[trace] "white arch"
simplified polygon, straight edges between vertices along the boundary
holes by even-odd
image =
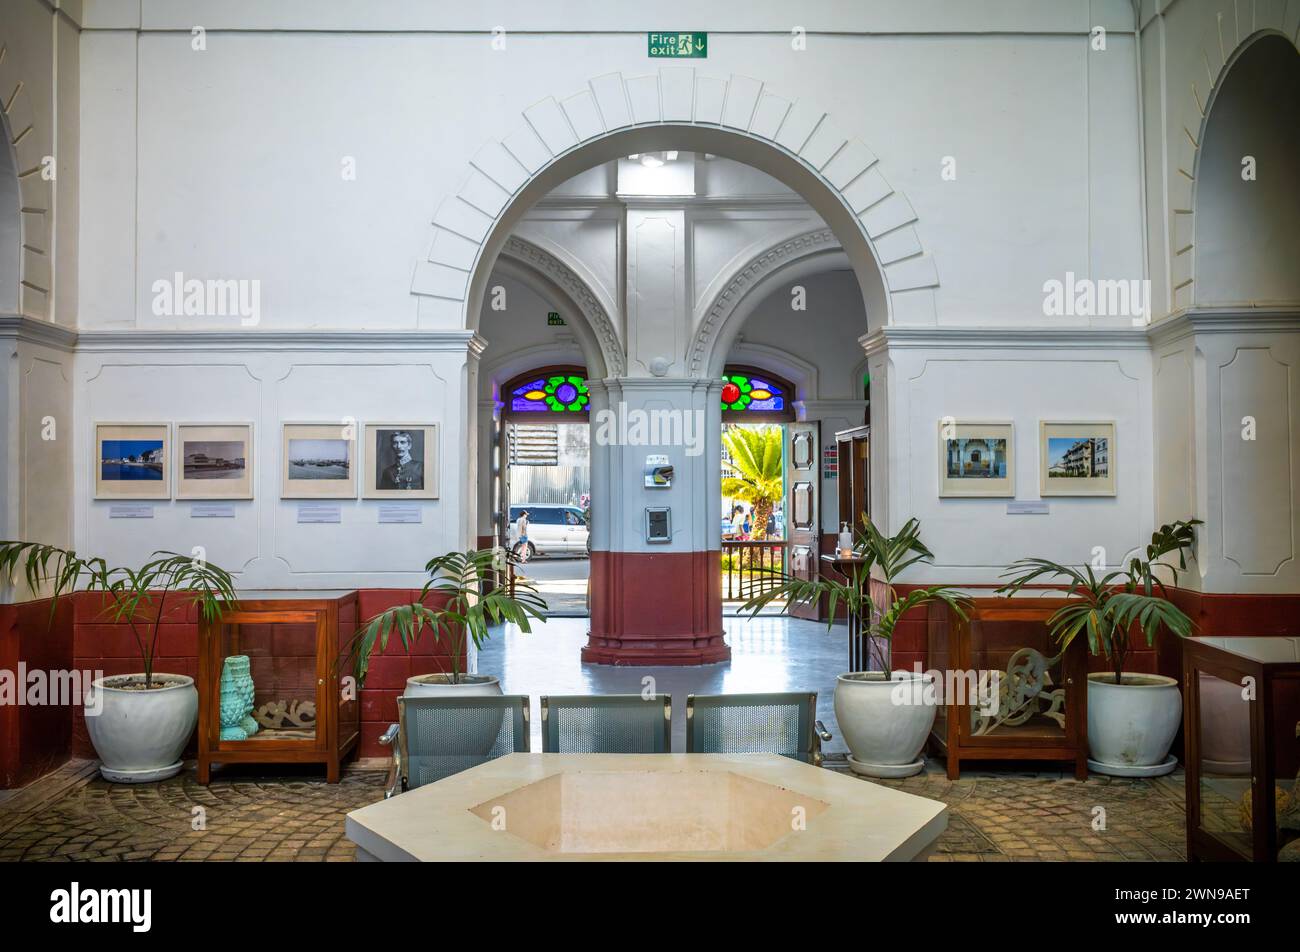
[[[771,91],[760,80],[738,75],[723,79],[699,75],[690,67],[671,67],[648,76],[629,77],[614,72],[592,79],[584,88],[561,100],[547,97],[524,111],[519,128],[498,142],[491,142],[477,152],[457,193],[446,197],[437,210],[429,253],[415,268],[411,292],[418,297],[420,321],[428,326],[475,327],[489,264],[504,245],[515,221],[542,195],[579,171],[616,157],[662,146],[665,130],[672,130],[675,148],[725,155],[762,169],[799,192],[832,228],[859,277],[868,314],[876,323],[935,323],[934,290],[940,283],[933,258],[925,251],[915,225],[917,217],[908,199],[885,179],[875,154],[857,139],[846,135],[825,111],[805,101],[792,101]]]
[[[0,40],[0,129],[5,140],[0,147],[6,154],[0,157],[0,173],[12,162],[17,181],[16,196],[11,196],[13,179],[0,184],[0,200],[7,204],[15,197],[18,206],[16,262],[0,262],[0,284],[14,283],[13,295],[7,292],[0,302],[0,311],[12,308],[19,314],[43,320],[50,317],[51,273],[49,238],[53,225],[48,212],[51,205],[50,183],[44,176],[43,158],[37,145],[36,116],[26,90],[26,84],[18,74],[16,58],[8,54],[8,46]],[[9,223],[0,221],[0,229],[10,229]],[[0,232],[0,239],[11,237]]]
[[[1247,47],[1264,35],[1282,35],[1300,50],[1300,0],[1235,4],[1228,0],[1220,0],[1206,8],[1199,54],[1205,70],[1205,78],[1193,81],[1190,96],[1184,105],[1174,174],[1170,176],[1170,202],[1173,220],[1168,235],[1171,265],[1171,293],[1175,310],[1194,304],[1195,256],[1195,190],[1200,151],[1212,105],[1231,66]]]

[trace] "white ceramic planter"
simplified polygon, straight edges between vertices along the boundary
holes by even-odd
[[[503,692],[497,677],[482,675],[461,675],[461,682],[453,684],[447,674],[425,674],[409,678],[404,693],[406,697],[437,696],[451,696],[464,697],[494,695],[500,696]]]
[[[850,749],[849,766],[855,773],[879,778],[912,776],[924,769],[924,759],[919,756],[936,718],[933,676],[895,670],[887,681],[882,672],[865,672],[840,675],[835,686],[834,707],[840,730]]]
[[[182,768],[181,755],[196,726],[198,711],[198,695],[192,677],[174,674],[153,674],[154,681],[165,686],[144,690],[126,690],[119,685],[144,682],[144,675],[139,673],[101,678],[93,681],[85,700],[87,731],[101,761],[100,772],[107,781],[127,783],[151,782],[175,776]]]
[[[501,730],[504,712],[471,707],[457,713],[457,730],[440,738],[440,752],[445,754],[485,755],[492,749]],[[470,698],[480,696],[500,696],[503,692],[497,677],[481,675],[461,675],[461,683],[450,683],[449,676],[442,674],[427,674],[408,678],[404,697],[451,697]]]
[[[1123,674],[1121,684],[1115,684],[1113,673],[1096,672],[1088,675],[1087,721],[1090,755],[1089,766],[1094,772],[1114,776],[1157,776],[1169,773],[1177,767],[1177,761],[1168,753],[1181,721],[1183,701],[1175,679],[1157,675]]]
[[[1201,718],[1200,750],[1202,771],[1225,775],[1242,776],[1250,773],[1250,701],[1243,698],[1243,685],[1211,676],[1202,672],[1199,685]]]

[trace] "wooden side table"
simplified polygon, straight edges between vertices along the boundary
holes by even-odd
[[[341,761],[359,742],[360,694],[347,680],[352,672],[342,670],[343,646],[358,627],[357,592],[291,592],[249,593],[216,624],[201,623],[198,666],[199,713],[198,734],[198,781],[209,783],[212,763],[324,763],[329,783],[339,782]],[[223,734],[221,707],[221,679],[226,657],[247,655],[252,681],[253,709],[243,727],[228,724]]]
[[[859,619],[850,614],[847,620],[847,672],[856,672],[869,670],[870,659],[868,639]],[[829,565],[847,581],[852,579],[854,568],[866,565],[866,559],[859,557],[843,557],[838,554],[821,554],[820,561]],[[860,580],[860,584],[865,585],[870,584],[865,572]]]
[[[1217,636],[1183,639],[1184,717],[1187,851],[1189,860],[1277,862],[1280,851],[1300,851],[1300,808],[1293,799],[1300,793],[1297,777],[1300,761],[1300,637]]]

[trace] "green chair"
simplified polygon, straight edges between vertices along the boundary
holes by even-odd
[[[687,695],[687,753],[773,753],[820,766],[822,761],[821,742],[832,737],[821,722],[815,719],[817,696],[816,692],[710,695]]]
[[[399,724],[391,725],[379,739],[380,744],[392,747],[394,756],[384,797],[391,797],[511,753],[529,751],[529,698],[525,696],[498,696],[464,697],[398,697]]]
[[[543,751],[549,753],[666,753],[671,751],[671,695],[645,696],[633,694],[594,696],[543,696],[541,700]]]

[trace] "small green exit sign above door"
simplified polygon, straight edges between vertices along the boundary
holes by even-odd
[[[548,326],[567,326],[565,321],[558,312],[547,312],[547,322]]]
[[[648,56],[662,58],[707,58],[707,32],[653,32],[647,34],[648,42]]]

